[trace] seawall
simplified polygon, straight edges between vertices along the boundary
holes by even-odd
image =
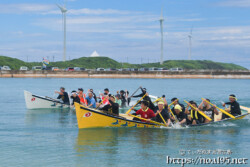
[[[10,71],[0,71],[0,78],[157,78],[161,79],[168,78],[191,78],[214,79],[250,79],[250,71],[239,71],[217,70],[196,70],[180,71],[176,72],[168,71],[163,72],[155,71],[142,72],[142,71],[133,72],[125,71],[74,71],[70,72],[64,71],[17,71],[14,70]]]

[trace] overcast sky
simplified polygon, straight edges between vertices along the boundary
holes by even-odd
[[[68,0],[66,4],[68,9],[67,18],[67,59],[71,59],[90,56],[95,50],[102,56],[106,56],[121,62],[138,63],[157,62],[160,58],[160,27],[159,20],[161,12],[163,6],[165,19],[164,26],[164,60],[188,59],[188,34],[193,26],[193,38],[192,59],[210,60],[222,62],[236,63],[245,67],[250,68],[250,0]],[[23,60],[36,61],[41,61],[43,57],[57,61],[62,60],[63,48],[62,19],[62,15],[56,4],[64,4],[64,0],[0,0],[0,55],[18,58]]]

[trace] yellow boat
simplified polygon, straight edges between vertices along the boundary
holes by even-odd
[[[119,116],[115,115],[108,114],[92,108],[88,108],[81,105],[77,103],[75,103],[76,114],[77,118],[78,124],[79,129],[85,128],[89,128],[108,127],[127,127],[146,128],[154,128],[159,127],[161,126],[156,124],[132,120],[134,118],[124,114],[120,114]]]
[[[147,128],[158,128],[162,127],[158,124],[151,123],[138,121],[133,120],[133,117],[131,117],[125,114],[120,114],[119,116],[115,115],[108,114],[92,108],[88,108],[81,105],[77,103],[75,103],[76,114],[77,118],[78,124],[79,129],[88,128],[109,127],[126,127]],[[202,126],[215,123],[227,121],[238,120],[242,119],[248,115],[250,113],[247,113],[242,115],[236,116],[236,119],[230,118],[222,120],[218,120],[214,122],[205,123],[201,124],[193,125],[188,125],[191,126]]]

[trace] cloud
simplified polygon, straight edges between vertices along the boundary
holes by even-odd
[[[3,14],[27,14],[34,13],[38,14],[44,12],[54,9],[55,7],[54,5],[40,4],[0,4],[0,13]]]
[[[228,0],[226,1],[225,1],[217,3],[218,6],[229,7],[240,7],[245,8],[250,7],[250,0]]]

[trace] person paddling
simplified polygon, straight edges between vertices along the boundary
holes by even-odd
[[[214,114],[219,115],[219,113],[218,110],[217,110],[215,105],[214,106],[212,106],[208,102],[210,102],[210,100],[209,99],[206,99],[206,101],[205,100],[202,100],[202,101],[198,108],[200,109],[201,111],[203,111],[205,115],[206,115],[212,119],[212,121],[214,121]],[[204,118],[204,120],[203,123],[207,123],[210,122],[209,120]],[[206,101],[208,101],[207,103]]]
[[[179,124],[184,125],[186,124],[186,117],[187,117],[185,113],[183,112],[183,108],[178,104],[176,104],[174,108],[173,113],[177,119]],[[176,121],[174,117],[171,115],[170,116],[170,117],[172,121],[173,122],[175,122]]]
[[[171,122],[170,117],[168,111],[168,109],[166,108],[164,108],[165,103],[163,101],[159,101],[161,102],[158,102],[158,106],[154,112],[155,112],[156,118],[155,116],[154,120],[160,123],[164,123],[164,121],[168,124],[165,126],[169,126]],[[161,113],[162,117],[160,115]]]
[[[190,101],[187,105],[186,110],[185,108],[185,113],[187,116],[187,125],[192,125],[190,124],[194,125],[203,123],[203,117],[198,111],[198,110],[191,107],[190,106],[191,105],[196,108],[198,108],[197,103],[193,101]],[[189,106],[190,107],[190,111],[189,108]]]
[[[146,95],[143,100],[148,102],[148,106],[151,110],[155,110],[155,107],[151,100],[151,98],[150,98],[148,93],[146,89],[147,88],[144,88],[140,87],[140,88],[142,92],[141,94],[134,96],[131,97],[137,98],[138,97],[143,97],[146,93]]]
[[[60,94],[59,95],[57,98],[57,99],[61,99],[62,100],[64,104],[70,105],[69,96],[67,92],[65,92],[65,88],[63,87],[60,88],[60,93],[59,91],[55,91],[56,94]]]
[[[85,91],[81,88],[79,88],[78,91],[78,95],[80,99],[80,101],[82,105],[87,106],[88,104],[86,98],[86,94],[82,93]]]
[[[97,97],[93,90],[93,89],[88,90],[93,94],[93,97],[97,103]]]
[[[185,113],[185,106],[183,104],[179,103],[179,102],[178,98],[175,97],[171,99],[171,101],[173,104],[172,112],[173,110],[174,112],[174,108],[176,105],[180,105],[182,109],[182,112]]]
[[[147,121],[143,120],[141,120],[139,121],[146,122],[150,122],[150,120],[156,116],[154,112],[152,112],[154,111],[150,109],[147,101],[142,101],[141,104],[141,109],[137,110],[138,111],[134,110],[137,111],[131,115],[140,115],[142,119],[143,118],[148,120]],[[138,120],[138,118],[134,118],[133,120]],[[132,108],[133,110],[135,109],[133,108]]]
[[[225,105],[230,105],[229,109],[226,109],[224,110],[230,113],[234,116],[237,116],[242,114],[240,107],[240,105],[237,101],[237,99],[235,95],[233,94],[232,93],[229,97],[229,102],[223,104],[223,107],[227,106]],[[230,117],[224,114],[222,115],[222,119],[228,118]]]
[[[92,92],[88,92],[88,97],[86,98],[88,106],[86,107],[91,108],[96,108],[96,101],[95,100]]]
[[[107,97],[107,99],[109,102],[110,103],[106,105],[103,107],[99,109],[102,110],[107,113],[110,114],[120,115],[119,114],[119,106],[117,102],[116,104],[116,99],[114,95],[109,95],[111,96]]]
[[[78,96],[76,91],[74,89],[71,93],[71,99],[73,99],[73,101],[71,105],[72,105],[73,107],[75,102],[80,104],[80,100],[79,96]]]

